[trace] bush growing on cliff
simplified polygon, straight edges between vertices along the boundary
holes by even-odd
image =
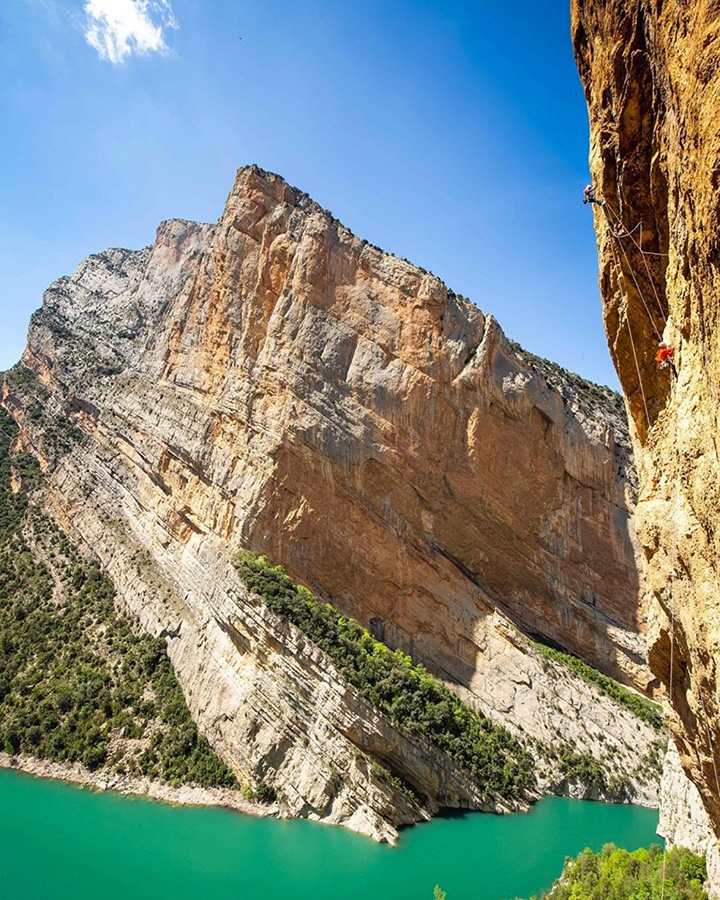
[[[602,674],[578,658],[572,655],[540,643],[535,643],[536,648],[545,656],[562,664],[580,676],[586,681],[598,687],[602,692],[616,702],[630,710],[633,714],[658,730],[664,729],[664,721],[661,709],[658,705],[646,698],[630,691],[612,679]]]
[[[5,374],[4,379],[7,387],[21,402],[26,423],[29,427],[33,442],[40,447],[47,458],[56,459],[70,451],[83,438],[83,434],[73,423],[68,414],[48,403],[50,393],[33,371],[18,363]],[[13,459],[13,466],[16,470],[24,464],[18,456]],[[34,458],[26,454],[26,460],[31,466],[36,465]]]
[[[266,804],[274,803],[277,799],[277,792],[272,786],[261,780],[257,785],[252,795],[254,799],[261,803]]]
[[[613,844],[607,844],[598,855],[586,848],[575,860],[568,859],[561,877],[542,900],[657,900],[708,900],[703,885],[706,877],[704,860],[683,848],[675,848],[667,853],[665,860],[662,848],[656,845],[630,852],[618,848]]]
[[[542,376],[550,388],[558,390],[565,401],[575,401],[588,418],[609,424],[613,431],[615,442],[631,456],[632,450],[626,412],[622,395],[605,386],[595,384],[568,370],[556,363],[538,356],[526,350],[517,342],[509,340],[510,347],[528,366]],[[634,466],[630,464],[631,480],[634,480]]]
[[[323,603],[305,588],[296,586],[280,566],[271,566],[266,557],[245,551],[239,554],[234,564],[250,590],[258,594],[271,609],[296,626],[332,658],[341,675],[357,688],[363,696],[386,713],[395,725],[408,732],[422,735],[466,768],[489,795],[516,798],[532,784],[534,762],[525,749],[503,728],[466,706],[449,690],[403,653],[391,650],[373,637],[354,620],[340,615],[330,604]]]

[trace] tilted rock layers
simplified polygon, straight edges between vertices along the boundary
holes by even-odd
[[[592,176],[605,207],[594,207],[606,328],[611,351],[632,414],[635,454],[641,481],[636,523],[648,570],[649,659],[652,670],[667,688],[672,709],[670,722],[684,768],[698,788],[716,834],[720,836],[720,729],[717,664],[720,657],[720,468],[718,462],[718,427],[720,423],[720,267],[720,4],[715,0],[573,0],[573,41],[590,113]],[[675,348],[676,378],[670,369],[656,371],[652,360],[660,338]]]
[[[437,278],[358,239],[306,196],[277,177],[254,167],[241,170],[217,226],[171,221],[160,226],[154,247],[137,252],[111,250],[87,259],[73,275],[52,285],[32,321],[24,362],[50,391],[46,406],[67,411],[86,438],[58,463],[48,501],[63,526],[102,558],[128,607],[155,633],[163,631],[193,712],[215,745],[236,768],[295,792],[290,811],[340,821],[377,835],[421,812],[371,782],[365,757],[379,759],[416,787],[424,784],[430,807],[484,805],[465,776],[424,746],[403,744],[388,722],[361,725],[369,710],[289,626],[283,628],[240,587],[227,561],[241,546],[264,552],[300,580],[456,687],[466,699],[515,730],[601,757],[612,741],[620,775],[630,779],[654,735],[586,685],[538,655],[516,627],[559,644],[626,682],[647,687],[642,621],[637,616],[638,581],[623,451],[608,422],[568,389],[558,390],[514,352],[494,320],[451,292]],[[57,455],[8,381],[3,400],[21,425],[23,443],[52,471]],[[652,788],[640,777],[630,794],[652,802]],[[362,750],[355,764],[345,740]],[[333,744],[335,756],[322,760],[324,744]]]

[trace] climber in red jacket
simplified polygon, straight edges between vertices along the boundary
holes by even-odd
[[[655,361],[659,369],[670,368],[674,376],[677,374],[673,362],[674,352],[674,348],[667,345],[666,342],[663,341],[658,344],[658,349],[655,357]]]

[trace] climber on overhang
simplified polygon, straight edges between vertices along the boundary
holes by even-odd
[[[655,357],[655,361],[659,369],[670,368],[675,377],[677,374],[673,361],[674,353],[674,347],[668,346],[666,342],[662,341],[658,345],[658,349]]]
[[[599,199],[595,197],[595,190],[593,184],[588,184],[585,188],[583,193],[584,195],[583,204],[585,205],[593,203],[602,206],[604,205],[604,201]]]

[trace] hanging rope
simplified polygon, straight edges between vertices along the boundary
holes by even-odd
[[[608,203],[604,200],[603,205],[603,209],[607,209],[612,213],[614,218],[617,220],[621,230],[618,232],[612,232],[618,237],[632,236],[632,234],[642,227],[642,220],[631,230],[626,229],[616,213]],[[608,223],[610,227],[612,231],[612,226]]]
[[[629,319],[626,309],[626,319],[631,342],[636,370],[638,377],[638,381],[643,401],[647,424],[649,429],[651,425],[646,398],[642,382],[642,379],[639,366],[637,354]]]
[[[633,270],[632,266],[625,250],[625,249],[617,238],[616,239],[625,260],[636,289],[644,307],[648,318],[658,339],[661,340],[662,336],[656,325],[653,317],[646,302],[639,284]]]
[[[663,318],[667,318],[667,313],[664,308],[656,287],[647,259],[647,255],[662,256],[667,256],[667,254],[656,254],[644,250],[642,246],[642,219],[635,227],[632,231],[628,231],[625,227],[620,216],[606,201],[602,208],[608,210],[612,215],[624,233],[622,236],[627,236],[640,253],[642,257],[648,279],[654,294],[658,307]],[[640,243],[638,243],[632,235],[639,227],[640,231]],[[619,241],[619,236],[614,233],[611,226],[611,232]]]
[[[646,250],[631,237],[637,231],[642,228],[642,219],[632,230],[625,227],[619,214],[607,201],[603,201],[602,206],[607,209],[612,213],[622,232],[622,236],[626,236],[631,238],[640,252],[646,255],[661,257],[668,257],[669,254]],[[642,230],[641,231],[642,238]]]
[[[633,353],[638,382],[643,402],[648,429],[650,429],[651,425],[647,403],[643,385],[641,373],[627,308],[628,304],[627,299],[628,295],[626,282],[623,290],[621,283],[625,282],[625,278],[614,244],[611,244],[612,251],[618,273],[618,283],[621,287],[625,298],[625,315]]]

